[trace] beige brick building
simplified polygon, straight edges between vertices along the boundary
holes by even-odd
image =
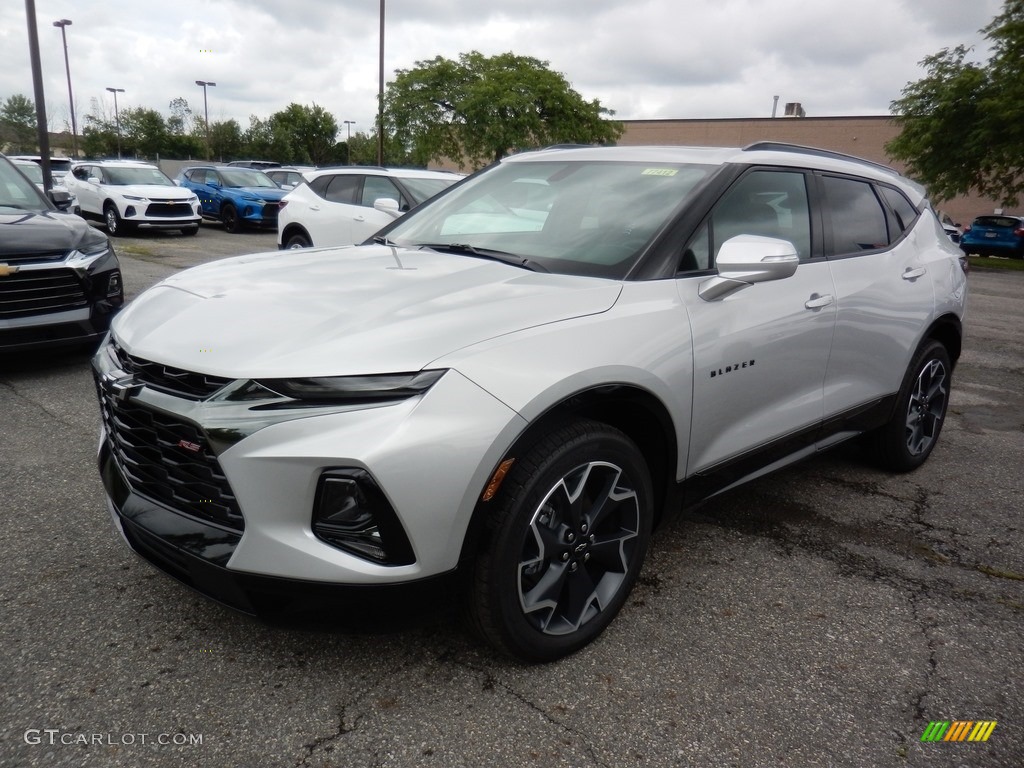
[[[902,172],[904,166],[891,160],[885,153],[884,145],[898,134],[898,128],[888,116],[864,117],[788,117],[770,118],[623,120],[625,130],[618,145],[655,145],[742,146],[759,141],[770,140],[823,148],[854,155],[889,165]],[[936,206],[959,224],[968,224],[978,215],[992,212],[999,207],[996,201],[976,196],[954,198]],[[1015,210],[1006,210],[1007,213],[1020,213]]]

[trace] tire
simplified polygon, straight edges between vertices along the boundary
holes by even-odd
[[[104,208],[104,222],[109,235],[114,236],[120,236],[126,234],[127,226],[120,216],[115,205],[109,202]]]
[[[290,236],[286,242],[285,249],[295,249],[308,248],[312,245],[309,239],[304,234],[298,233]]]
[[[221,219],[225,229],[228,233],[235,234],[239,233],[242,228],[242,223],[236,208],[233,205],[227,204],[221,208]]]
[[[476,632],[502,652],[529,662],[550,662],[580,649],[598,636],[622,608],[638,576],[648,547],[653,516],[653,494],[649,471],[639,450],[625,434],[607,425],[581,419],[557,427],[520,454],[490,505],[485,534],[477,555],[468,602],[469,619]]]
[[[890,421],[870,435],[869,447],[873,450],[875,460],[884,468],[897,472],[907,472],[915,469],[925,462],[939,439],[949,400],[952,366],[946,348],[936,340],[927,340],[919,349],[907,371]]]
[[[181,234],[188,236],[195,236],[199,230],[199,225],[194,225],[196,226],[186,227],[181,229]]]

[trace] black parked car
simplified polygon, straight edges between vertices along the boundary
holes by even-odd
[[[113,316],[125,302],[119,262],[107,236],[73,214],[61,212],[5,157],[0,154],[0,353],[46,346],[94,343],[106,333]]]

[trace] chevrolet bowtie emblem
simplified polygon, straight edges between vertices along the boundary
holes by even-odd
[[[0,277],[6,277],[15,273],[18,272],[20,268],[17,266],[11,266],[5,263],[0,263]]]

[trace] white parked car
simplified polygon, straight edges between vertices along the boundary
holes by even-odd
[[[64,185],[65,177],[71,170],[73,163],[71,158],[59,156],[50,157],[51,174],[55,184],[59,184]],[[8,159],[12,161],[26,161],[41,164],[42,160],[41,156],[37,155],[9,155]]]
[[[888,168],[837,153],[766,142],[739,149],[667,147],[556,148],[509,157],[413,210],[362,246],[227,258],[175,274],[142,294],[115,318],[108,341],[94,358],[103,422],[99,464],[115,525],[135,551],[166,572],[220,601],[259,615],[302,609],[326,616],[356,605],[462,589],[473,627],[498,649],[527,660],[552,660],[597,638],[622,607],[641,570],[652,530],[665,515],[860,435],[875,462],[900,473],[918,468],[938,444],[959,352],[967,294],[966,259],[944,233],[921,187]]]
[[[116,236],[136,228],[177,229],[188,235],[196,235],[203,214],[198,197],[192,191],[178,186],[155,165],[139,162],[110,160],[77,163],[66,178],[67,187],[78,199],[78,213],[85,218],[103,221],[109,233]]]
[[[293,189],[303,182],[305,178],[305,174],[317,170],[312,166],[290,166],[285,167],[265,169],[264,172],[269,177],[281,188],[289,191]]]
[[[77,199],[63,184],[58,182],[57,174],[52,174],[54,182],[52,186],[52,200],[61,210],[75,212],[78,206]],[[45,188],[42,167],[36,162],[31,160],[17,159],[11,159],[12,164],[37,186],[39,190],[45,194]]]
[[[303,174],[305,180],[284,197],[278,221],[278,248],[285,249],[353,244],[362,242],[406,212],[460,180],[464,176],[448,172],[402,169],[389,169],[353,166],[312,171]]]

